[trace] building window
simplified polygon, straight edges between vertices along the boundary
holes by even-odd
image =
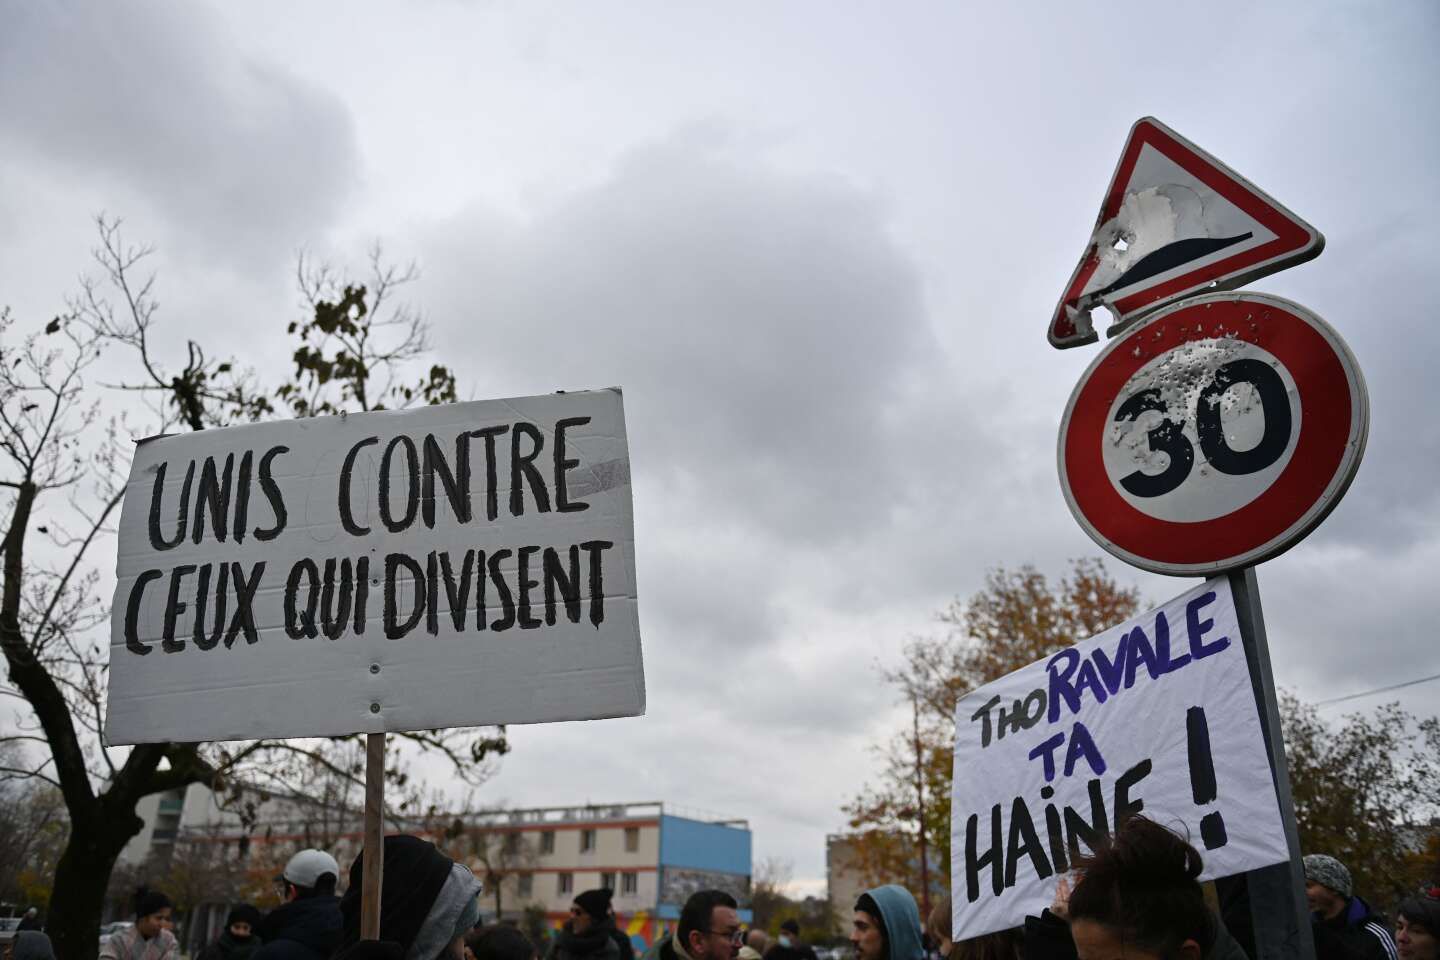
[[[560,894],[568,894],[572,892],[573,888],[573,875],[569,873],[561,873],[557,874],[557,892]]]
[[[638,827],[626,827],[624,834],[624,850],[631,853],[638,852],[639,848],[640,831]]]
[[[553,854],[555,850],[555,832],[552,830],[542,831],[541,838],[541,854]]]
[[[621,875],[621,895],[633,895],[638,893],[638,874],[634,873],[625,873]]]
[[[592,829],[585,829],[581,830],[580,847],[581,853],[591,853],[595,851],[596,845],[596,830]]]
[[[533,896],[533,875],[529,873],[522,873],[518,875],[517,887],[519,897],[526,898]]]
[[[506,834],[503,844],[503,849],[504,853],[513,855],[519,852],[520,836],[518,832],[510,832]]]
[[[616,886],[615,881],[615,874],[612,872],[601,872],[600,888],[614,890]]]

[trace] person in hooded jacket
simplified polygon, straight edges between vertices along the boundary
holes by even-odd
[[[918,907],[912,895],[901,886],[890,884],[871,889],[860,896],[855,905],[850,940],[855,949],[858,960],[923,960],[925,951]]]
[[[620,948],[613,935],[616,931],[610,913],[611,891],[606,889],[586,890],[575,897],[570,909],[570,917],[551,940],[544,960],[621,960]]]
[[[249,960],[261,944],[261,939],[254,931],[259,927],[261,919],[258,909],[249,904],[240,904],[232,909],[227,916],[226,926],[217,939],[199,953],[197,960]]]
[[[306,849],[292,856],[277,881],[285,902],[265,916],[256,930],[262,944],[251,956],[250,960],[327,960],[339,944],[341,925],[339,904],[335,894],[339,868],[333,856],[319,849]]]
[[[1397,950],[1383,917],[1372,909],[1364,899],[1353,894],[1351,874],[1341,862],[1325,854],[1311,854],[1303,858],[1307,900],[1312,911],[1312,928],[1317,960],[1396,960]]]
[[[468,866],[450,860],[431,843],[414,836],[389,836],[384,839],[384,864],[381,895],[380,935],[378,941],[361,939],[361,895],[363,884],[364,851],[351,865],[348,888],[340,904],[343,922],[339,960],[464,960],[464,936],[479,922],[481,883]]]
[[[1136,960],[1248,960],[1245,953],[1206,904],[1198,878],[1204,867],[1198,851],[1175,833],[1139,815],[1126,820],[1114,834],[1098,843],[1093,855],[1079,857],[1074,865],[1079,876],[1072,891],[1067,876],[1059,878],[1054,903],[1038,917],[1027,917],[1022,952],[1026,960],[1092,960],[1122,956]]]

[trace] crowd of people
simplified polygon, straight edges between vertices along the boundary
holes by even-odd
[[[1212,908],[1200,882],[1202,855],[1179,835],[1139,815],[1128,820],[1058,880],[1053,904],[1017,928],[954,942],[949,898],[943,898],[923,924],[916,900],[904,887],[891,884],[868,890],[855,902],[849,939],[857,960],[1245,960],[1256,957],[1246,898],[1226,895]],[[219,936],[196,960],[636,960],[630,938],[617,928],[609,890],[588,890],[574,897],[569,916],[542,951],[515,925],[480,923],[480,883],[471,870],[416,836],[386,837],[378,940],[361,937],[362,853],[351,866],[346,894],[336,897],[340,865],[325,851],[305,849],[290,859],[276,884],[284,903],[264,916],[248,903],[232,909]],[[1303,858],[1316,960],[1440,960],[1440,887],[1417,894],[1399,904],[1393,929],[1354,891],[1350,872],[1334,857],[1316,854]],[[685,901],[674,931],[653,943],[639,960],[816,960],[794,920],[783,922],[773,943],[766,930],[745,928],[736,899],[722,890],[701,890]],[[112,934],[101,947],[100,960],[179,960],[180,948],[172,929],[173,904],[162,892],[141,889],[134,900],[135,923]],[[11,960],[55,960],[50,944],[33,912],[15,938]]]

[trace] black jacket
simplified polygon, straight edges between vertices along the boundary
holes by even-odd
[[[1317,960],[1396,960],[1398,954],[1392,938],[1382,916],[1371,909],[1361,897],[1351,897],[1346,909],[1329,921],[1312,914],[1312,928]]]
[[[197,960],[250,960],[261,945],[261,940],[256,934],[241,941],[234,937],[227,927],[217,939],[198,954]]]
[[[545,960],[619,960],[621,950],[615,939],[610,935],[614,928],[610,925],[594,927],[585,934],[576,935],[572,931],[567,920],[551,941]]]
[[[249,960],[328,960],[341,943],[342,918],[338,899],[332,896],[318,896],[284,904],[269,914],[262,920],[257,932],[264,943],[252,956]]]
[[[764,960],[816,960],[816,956],[812,947],[797,941],[788,947],[777,942],[769,948],[764,955]]]
[[[613,921],[607,924],[609,936],[616,942],[619,953],[619,960],[634,960],[634,949],[629,936],[624,932],[619,930],[617,925]]]

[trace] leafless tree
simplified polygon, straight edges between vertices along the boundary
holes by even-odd
[[[159,334],[155,276],[147,271],[148,247],[127,245],[119,221],[100,216],[95,260],[100,276],[84,280],[66,312],[33,331],[21,332],[8,310],[0,314],[0,560],[0,645],[9,673],[1,693],[17,707],[12,730],[0,740],[29,748],[7,763],[0,757],[0,775],[38,780],[60,790],[70,822],[69,838],[55,872],[50,929],[60,960],[91,960],[108,879],[123,846],[144,826],[134,811],[141,796],[201,782],[241,805],[249,788],[293,787],[316,769],[356,784],[364,774],[355,761],[355,738],[107,747],[102,735],[108,662],[108,604],[100,595],[98,544],[110,541],[129,469],[129,438],[182,429],[198,430],[274,415],[277,400],[294,412],[318,413],[454,400],[455,377],[438,364],[412,382],[403,379],[426,347],[424,322],[403,307],[391,309],[392,296],[415,272],[388,269],[377,251],[371,261],[374,287],[341,285],[333,272],[300,269],[301,285],[312,315],[290,326],[299,343],[294,375],[268,393],[252,371],[213,356],[194,338],[177,351]],[[461,782],[479,784],[508,747],[503,729],[419,731],[387,738],[450,760]],[[391,747],[386,774],[404,801],[415,800],[400,751]],[[136,423],[106,409],[127,406],[124,398],[139,398]],[[133,369],[108,381],[95,376],[103,354],[107,369]]]

